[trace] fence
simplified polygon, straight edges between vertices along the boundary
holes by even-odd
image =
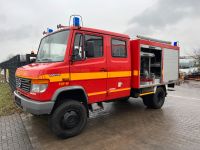
[[[17,55],[8,60],[4,62],[0,63],[0,68],[4,70],[4,76],[5,80],[8,79],[8,82],[13,92],[16,88],[15,74],[16,70],[16,69],[20,67],[31,63],[35,61],[36,55],[34,54],[27,54],[25,55]]]

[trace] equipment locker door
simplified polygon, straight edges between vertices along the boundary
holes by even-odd
[[[77,85],[82,86],[85,90],[87,94],[89,101],[89,103],[92,103],[102,101],[106,99],[107,92],[106,89],[107,74],[106,69],[106,55],[104,41],[105,40],[103,35],[96,33],[87,32],[83,31],[82,32],[79,30],[73,34],[74,40],[71,48],[72,50],[71,56],[74,57],[75,61],[71,61],[70,70],[70,81],[71,79],[70,85]]]
[[[107,100],[125,97],[129,97],[131,88],[130,89],[131,77],[131,70],[130,55],[129,40],[127,39],[116,37],[109,37],[109,48],[107,51],[107,64],[108,72],[107,89],[108,93],[107,96]]]

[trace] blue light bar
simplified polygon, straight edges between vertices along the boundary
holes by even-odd
[[[80,18],[78,17],[74,17],[73,20],[73,26],[80,27]]]
[[[174,46],[178,46],[178,42],[174,42]]]
[[[53,29],[47,28],[47,32],[50,33],[54,32],[53,31]]]

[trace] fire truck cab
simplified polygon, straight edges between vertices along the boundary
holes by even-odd
[[[102,102],[109,102],[123,99],[124,100],[130,97],[142,97],[144,103],[147,107],[157,109],[163,106],[167,92],[167,85],[172,87],[178,81],[178,66],[179,46],[173,46],[169,43],[143,37],[137,37],[134,41],[127,35],[101,30],[82,27],[70,26],[72,27],[63,27],[56,31],[48,34],[42,38],[39,47],[36,62],[17,69],[16,74],[16,91],[14,92],[16,104],[24,110],[35,115],[49,115],[49,120],[52,131],[59,137],[65,138],[77,135],[82,131],[86,124],[89,111],[93,111],[92,104],[96,103],[103,108]]]

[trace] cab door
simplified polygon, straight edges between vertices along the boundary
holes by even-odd
[[[74,34],[73,35],[73,39],[71,49],[71,56],[72,58],[70,68],[70,85],[75,85],[82,86],[85,90],[88,96],[89,102],[90,103],[92,103],[102,101],[106,99],[107,91],[106,92],[107,80],[107,74],[106,69],[107,71],[106,60],[106,55],[104,41],[104,35],[96,33],[91,32],[87,32],[79,30],[75,30]]]
[[[109,48],[107,52],[107,62],[108,72],[107,89],[108,93],[107,98],[107,100],[116,99],[130,96],[131,84],[131,63],[129,43],[129,39],[122,38],[118,37],[111,36],[109,40]]]

